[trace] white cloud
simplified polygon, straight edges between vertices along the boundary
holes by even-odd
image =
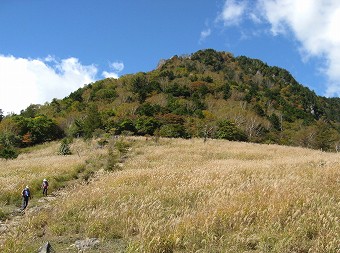
[[[211,35],[211,30],[212,29],[208,28],[206,29],[202,31],[201,30],[200,38],[200,42],[204,41],[205,39]]]
[[[340,34],[339,30],[340,24],[340,0],[256,0],[256,11],[250,5],[255,3],[250,0],[242,1],[238,3],[233,0],[226,0],[222,13],[218,18],[223,21],[225,26],[238,24],[245,19],[252,20],[255,24],[259,21],[265,22],[270,25],[271,31],[274,36],[280,34],[292,36],[300,43],[300,50],[302,59],[307,59],[315,57],[324,61],[324,65],[323,72],[327,77],[329,81],[325,95],[329,96],[340,95]]]
[[[304,53],[303,57],[320,57],[325,59],[325,68],[324,72],[327,76],[329,80],[328,86],[325,95],[329,96],[340,95],[340,34],[339,30],[340,24],[340,1],[336,0],[283,0],[279,1],[269,0],[260,0],[259,5],[263,15],[271,25],[271,29],[274,34],[292,32],[297,40],[301,43],[302,52]]]
[[[123,71],[124,67],[124,64],[121,62],[115,62],[110,64],[111,68],[112,68],[116,71],[119,72]]]
[[[117,73],[113,72],[103,71],[102,74],[103,77],[106,78],[111,78],[118,79],[119,77]]]
[[[111,72],[105,71],[102,72],[102,76],[105,78],[113,78],[117,79],[119,78],[119,74],[124,68],[124,63],[120,62],[114,62],[109,64],[111,65],[109,66],[112,70]]]
[[[245,1],[227,0],[226,1],[222,11],[218,17],[217,20],[219,20],[223,21],[225,26],[234,25],[238,24],[242,19],[245,11],[246,11],[247,7],[247,3]]]
[[[81,64],[78,59],[74,58],[63,59],[59,61],[54,58],[49,56],[44,59],[33,59],[17,58],[13,56],[6,56],[0,55],[0,108],[6,113],[18,113],[31,104],[41,104],[50,101],[54,98],[62,98],[85,84],[93,82],[97,73],[97,68],[92,65],[86,66]]]
[[[258,16],[258,15],[254,13],[250,13],[249,16],[249,17],[253,22],[257,24],[261,24],[262,22],[261,18],[259,17]]]

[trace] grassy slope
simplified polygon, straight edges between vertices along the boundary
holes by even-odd
[[[34,252],[44,241],[49,241],[58,252],[75,252],[70,246],[77,239],[83,239],[87,237],[99,237],[103,243],[95,252],[149,252],[310,252],[339,252],[340,227],[339,223],[340,197],[339,186],[340,170],[339,155],[304,149],[269,145],[262,145],[213,140],[204,143],[200,140],[161,139],[158,143],[135,138],[130,157],[125,163],[122,171],[100,174],[89,184],[81,185],[62,198],[55,201],[51,208],[24,218],[17,232],[9,235],[0,252]],[[9,175],[9,181],[15,175]]]
[[[0,186],[1,191],[0,202],[0,208],[5,204],[11,204],[20,205],[20,199],[19,197],[23,188],[27,185],[29,185],[33,195],[40,195],[40,187],[43,179],[46,178],[50,181],[50,190],[57,189],[70,179],[76,178],[78,173],[84,168],[85,162],[90,160],[93,157],[99,156],[105,152],[102,150],[96,149],[95,143],[89,142],[85,143],[77,141],[72,144],[73,155],[69,156],[63,156],[57,155],[60,143],[56,142],[49,143],[37,146],[20,155],[17,159],[5,161],[6,160],[0,160],[0,179],[1,177]]]

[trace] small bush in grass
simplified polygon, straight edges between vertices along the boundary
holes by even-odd
[[[107,161],[106,165],[104,169],[107,171],[111,171],[116,170],[119,168],[118,163],[120,158],[120,154],[116,151],[115,151],[111,148],[109,148],[108,153]]]
[[[11,147],[4,147],[0,146],[0,158],[3,158],[7,160],[10,159],[14,159],[18,157],[18,153],[15,148]]]
[[[61,143],[59,149],[59,150],[58,154],[61,155],[71,155],[72,153],[70,147],[70,145],[71,141],[69,139],[65,138],[61,141]]]
[[[120,168],[118,164],[123,160],[128,152],[130,145],[131,144],[124,140],[126,139],[120,138],[122,139],[117,140],[110,144],[108,151],[107,157],[106,164],[104,164],[104,168],[106,171],[110,171],[119,170]]]
[[[127,153],[130,146],[130,144],[128,142],[123,139],[121,139],[117,140],[114,144],[114,147],[123,155],[125,155]]]

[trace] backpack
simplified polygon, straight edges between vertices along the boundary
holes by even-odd
[[[48,181],[44,181],[43,183],[43,187],[46,188],[48,187]]]
[[[28,189],[25,189],[24,192],[24,196],[29,197],[30,193]]]

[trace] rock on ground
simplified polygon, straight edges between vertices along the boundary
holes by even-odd
[[[41,247],[39,249],[38,253],[53,253],[55,252],[52,247],[50,243],[48,242]]]
[[[74,245],[78,250],[84,250],[90,248],[94,248],[98,246],[100,242],[99,239],[95,238],[88,238],[90,239],[81,240],[77,240]]]

